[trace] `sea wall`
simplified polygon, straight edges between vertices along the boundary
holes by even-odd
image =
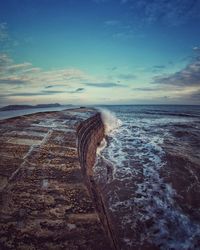
[[[57,112],[48,112],[32,114],[0,121],[0,235],[0,249],[11,249],[15,250],[20,249],[38,249],[42,250],[51,249],[72,249],[103,250],[116,249],[115,242],[102,197],[93,180],[93,167],[95,163],[96,155],[96,150],[104,135],[104,127],[99,113],[93,109],[81,108],[83,109],[74,109]]]
[[[89,190],[93,199],[96,209],[97,210],[102,224],[110,240],[111,245],[113,249],[118,249],[113,231],[112,224],[108,216],[106,211],[107,209],[103,200],[104,200],[101,192],[95,182],[93,176],[93,169],[96,159],[96,151],[98,146],[99,146],[105,135],[105,128],[103,123],[101,117],[100,113],[97,114],[85,121],[80,124],[77,130],[78,142],[78,150],[80,162],[82,168],[86,177],[86,182]]]

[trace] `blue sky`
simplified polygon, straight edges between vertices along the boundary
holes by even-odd
[[[53,102],[87,104],[200,104],[200,0],[194,0],[81,0],[5,0],[0,2],[0,105],[29,103],[29,104]]]

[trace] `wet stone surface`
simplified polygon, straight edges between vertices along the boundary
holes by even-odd
[[[76,130],[82,121],[90,118],[95,114],[95,110],[83,109],[78,109],[66,111],[39,113],[0,121],[0,189],[1,193],[0,226],[0,249],[110,249],[107,236],[100,220],[99,215],[96,211],[94,203],[86,184],[86,179],[80,165],[77,146],[77,134]]]

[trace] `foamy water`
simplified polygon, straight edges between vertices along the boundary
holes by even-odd
[[[173,116],[171,110],[161,110],[152,112],[149,108],[129,107],[124,107],[111,107],[109,111],[102,110],[102,118],[107,129],[107,143],[104,141],[99,154],[98,161],[95,168],[96,181],[107,190],[106,198],[108,203],[110,213],[114,219],[114,223],[117,228],[121,249],[141,249],[146,245],[153,245],[157,246],[161,249],[199,249],[200,235],[200,226],[198,222],[191,219],[189,215],[183,211],[176,201],[177,194],[170,182],[166,182],[159,172],[167,167],[165,140],[172,137],[170,129],[177,124],[187,125],[191,123],[198,127],[199,123],[198,112],[192,113],[185,112],[177,110]]]

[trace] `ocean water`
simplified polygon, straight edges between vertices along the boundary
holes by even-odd
[[[104,197],[113,230],[116,237],[117,244],[120,249],[200,249],[200,106],[144,106],[112,106],[100,107],[100,109],[106,129],[106,136],[98,150],[98,155],[95,167],[95,180],[102,192]]]
[[[41,108],[37,108],[27,109],[17,110],[1,111],[0,112],[0,120],[8,119],[9,118],[21,116],[35,113],[42,112],[55,111],[59,111],[72,108],[75,108],[75,106],[60,106],[62,107],[57,107]]]

